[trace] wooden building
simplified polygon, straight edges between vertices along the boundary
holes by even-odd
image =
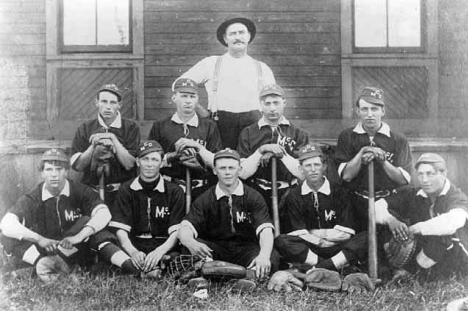
[[[249,48],[249,54],[272,67],[278,83],[286,89],[288,97],[287,117],[307,131],[312,139],[333,144],[341,130],[354,124],[353,109],[357,95],[365,84],[384,88],[387,103],[386,120],[392,127],[408,136],[415,156],[427,151],[441,152],[448,159],[451,179],[468,191],[466,106],[468,95],[468,27],[466,23],[468,4],[463,0],[237,0],[0,0],[0,56],[2,89],[0,93],[0,171],[4,177],[0,183],[0,215],[24,192],[32,187],[40,178],[34,168],[41,152],[50,145],[68,148],[77,125],[84,120],[95,117],[94,97],[97,90],[103,83],[115,83],[124,90],[123,115],[138,121],[145,139],[153,121],[175,112],[170,103],[171,85],[176,77],[206,56],[225,53],[225,49],[216,39],[215,33],[219,24],[228,17],[243,16],[253,19],[257,26],[257,35]]]

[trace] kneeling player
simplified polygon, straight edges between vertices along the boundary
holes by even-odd
[[[118,241],[113,241],[100,245],[102,255],[116,265],[129,272],[140,272],[147,273],[151,277],[159,277],[161,271],[160,269],[166,256],[175,256],[172,252],[177,251],[178,240],[177,235],[179,224],[185,214],[185,195],[180,187],[163,179],[159,172],[163,155],[163,150],[157,141],[145,141],[140,144],[138,156],[136,162],[140,170],[139,176],[123,184],[118,193],[112,211],[112,219],[108,226],[115,228]]]

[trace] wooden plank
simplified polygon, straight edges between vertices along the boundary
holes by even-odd
[[[3,17],[2,23],[8,24],[11,23],[17,25],[15,24],[26,23],[45,23],[46,19],[45,18],[45,10],[40,12],[22,12],[18,10],[17,12],[13,12],[3,13],[2,15],[2,19]]]
[[[45,42],[45,33],[29,34],[16,34],[13,36],[10,34],[0,33],[0,45],[11,44],[29,45],[40,44],[44,44]]]
[[[13,45],[2,45],[0,51],[0,55],[8,56],[12,55],[17,56],[28,56],[32,54],[33,55],[45,55],[45,45],[43,44],[25,45],[19,45],[15,44]]]

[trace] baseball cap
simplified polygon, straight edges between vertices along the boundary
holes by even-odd
[[[62,149],[58,149],[54,148],[46,151],[44,153],[41,158],[41,161],[54,161],[67,162],[69,161],[67,156],[63,150]]]
[[[308,144],[299,149],[299,155],[298,160],[301,161],[311,158],[324,155],[321,148],[318,144]]]
[[[230,158],[240,161],[240,157],[237,151],[233,150],[229,148],[226,148],[226,149],[216,152],[214,156],[214,162],[219,159],[222,158]]]
[[[282,97],[285,98],[285,93],[283,89],[279,85],[275,84],[271,84],[263,87],[260,93],[259,97],[261,98],[268,95],[277,95]]]
[[[187,78],[181,78],[176,80],[174,84],[173,91],[185,92],[198,94],[198,89],[199,91],[198,85],[194,80]]]
[[[217,32],[217,38],[222,45],[227,46],[227,44],[224,39],[224,36],[226,32],[226,29],[231,25],[236,23],[240,23],[246,26],[251,36],[250,39],[249,43],[254,39],[256,32],[256,27],[254,23],[250,20],[246,18],[242,17],[239,17],[235,18],[229,19],[225,21],[218,27]]]
[[[122,99],[122,95],[120,91],[116,85],[114,84],[105,84],[99,89],[98,94],[104,91],[106,91],[110,92],[114,94],[118,97],[118,99],[119,103]]]
[[[362,90],[357,102],[361,99],[365,100],[367,102],[378,105],[385,106],[383,92],[383,90],[375,87],[364,87],[364,89]]]
[[[157,141],[153,140],[148,140],[146,141],[142,141],[140,144],[138,152],[138,158],[140,158],[144,156],[149,153],[153,152],[157,152],[161,154],[162,156],[164,153],[164,151],[162,147]]]
[[[446,167],[446,163],[444,159],[439,155],[434,153],[423,153],[418,159],[415,165],[416,170],[417,169],[419,165],[424,163],[428,164],[433,163],[441,163],[445,169]]]

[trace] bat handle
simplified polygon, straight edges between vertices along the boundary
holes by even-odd
[[[278,236],[280,233],[280,224],[279,220],[278,203],[278,199],[277,178],[277,161],[276,157],[272,157],[271,159],[272,179],[272,205],[273,217],[275,229],[275,236]]]
[[[105,201],[105,176],[104,172],[101,172],[101,174],[99,178],[99,195],[102,201]]]
[[[369,163],[368,170],[369,198],[368,196],[368,248],[369,246],[368,253],[369,275],[371,279],[378,279],[377,266],[377,238],[375,212],[375,200],[374,177],[374,163],[373,161]]]
[[[191,177],[190,170],[187,166],[186,169],[186,208],[186,213],[188,213],[190,209],[191,203]]]

